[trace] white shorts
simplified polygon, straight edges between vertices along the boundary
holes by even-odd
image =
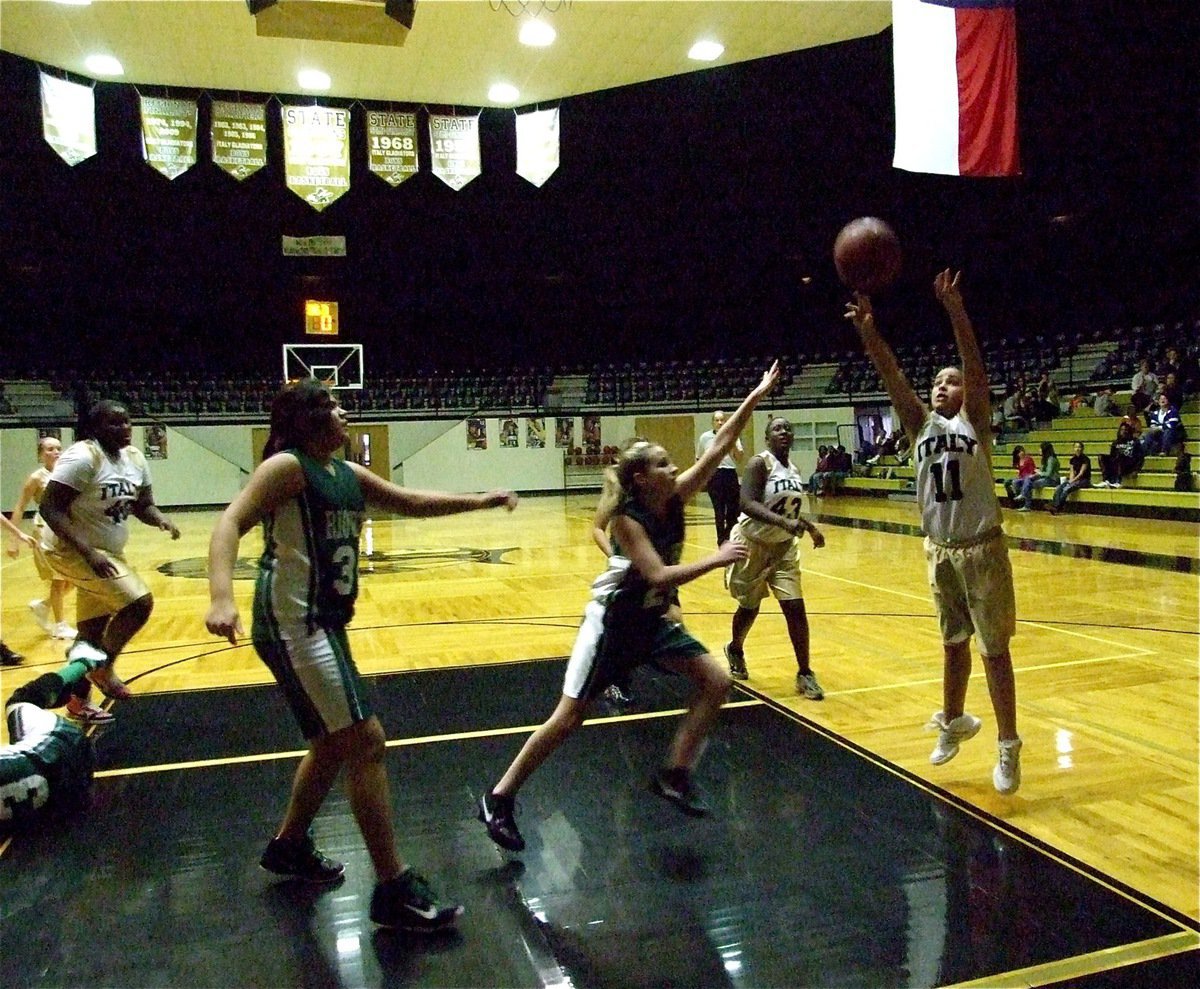
[[[792,538],[782,542],[766,543],[747,539],[742,533],[740,525],[734,525],[729,541],[748,547],[748,556],[729,565],[725,572],[725,586],[741,608],[756,609],[770,592],[779,601],[799,600],[803,599],[796,539]]]
[[[963,548],[949,547],[935,543],[927,537],[924,542],[929,582],[938,616],[943,642],[948,645],[960,643],[975,635],[981,652],[988,657],[1005,653],[1016,630],[1016,609],[1012,571],[1004,536],[1000,532],[984,542]]]

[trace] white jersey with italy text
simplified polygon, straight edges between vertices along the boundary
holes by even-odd
[[[774,513],[789,519],[799,519],[802,506],[804,487],[802,478],[794,463],[781,463],[771,452],[764,451],[760,455],[768,471],[761,503]],[[738,518],[738,525],[744,537],[760,543],[774,543],[785,542],[794,538],[790,531],[753,519],[743,512]]]
[[[128,539],[127,518],[142,489],[151,486],[150,473],[142,453],[132,446],[121,449],[115,458],[109,457],[95,440],[84,440],[72,444],[60,455],[50,479],[78,491],[78,496],[71,502],[69,514],[83,538],[92,547],[120,554]],[[59,541],[48,525],[43,532],[44,549],[52,551],[58,548]]]
[[[1001,512],[995,493],[988,447],[981,443],[972,425],[961,412],[949,419],[932,410],[926,418],[913,449],[916,477],[917,500],[921,510],[924,531],[934,542],[951,545],[969,542],[1000,526]]]

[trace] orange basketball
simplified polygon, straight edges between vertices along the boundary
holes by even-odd
[[[861,217],[851,221],[843,227],[835,240],[833,251],[835,266],[842,281],[853,290],[869,295],[887,288],[900,273],[902,258],[900,243],[892,227],[877,217]]]

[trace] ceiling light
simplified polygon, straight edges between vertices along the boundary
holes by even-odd
[[[89,72],[103,76],[119,76],[125,74],[122,64],[114,56],[103,54],[94,54],[87,57],[84,63]]]
[[[488,92],[488,98],[491,102],[501,104],[515,104],[519,98],[519,90],[514,86],[508,83],[493,83]]]
[[[92,0],[55,0],[53,1],[61,5],[86,6],[91,4]]]
[[[556,32],[550,24],[534,18],[524,22],[519,33],[519,39],[522,44],[535,47],[545,47],[551,45],[556,37]]]
[[[701,40],[696,42],[691,48],[688,53],[688,57],[694,60],[703,61],[712,61],[720,57],[724,51],[724,46],[716,42],[705,40]]]
[[[330,76],[324,72],[316,69],[303,69],[298,72],[297,81],[302,88],[312,91],[321,91],[328,90],[331,85]]]

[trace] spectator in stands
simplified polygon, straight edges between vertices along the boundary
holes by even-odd
[[[1157,406],[1150,414],[1150,423],[1142,439],[1144,451],[1147,455],[1167,454],[1184,439],[1184,431],[1178,408],[1172,404],[1165,390],[1160,392],[1157,398]]]
[[[814,470],[809,479],[808,486],[809,492],[813,495],[824,494],[828,476],[832,469],[832,448],[823,444],[818,447],[818,459]]]
[[[1011,479],[1005,479],[1004,486],[1010,502],[1015,506],[1018,496],[1018,490],[1025,480],[1037,472],[1037,465],[1031,456],[1022,445],[1016,445],[1012,452],[1012,466],[1017,472],[1016,477]]]
[[[1116,437],[1111,445],[1109,453],[1099,455],[1099,464],[1103,479],[1097,487],[1121,488],[1123,478],[1139,471],[1144,461],[1144,453],[1140,441],[1127,421],[1123,420],[1118,426]]]
[[[1032,413],[1028,395],[1024,388],[1014,388],[1005,399],[1003,405],[1003,423],[1005,429],[1024,430],[1028,428]]]
[[[1166,396],[1170,404],[1177,409],[1181,409],[1185,396],[1184,390],[1180,383],[1177,373],[1172,371],[1166,373],[1162,380],[1159,395]],[[1154,412],[1152,406],[1150,412]]]
[[[897,432],[898,433],[896,441],[895,454],[898,462],[902,465],[907,464],[911,459],[912,454],[911,443],[905,430],[901,427]]]
[[[851,476],[853,469],[853,459],[851,454],[843,445],[839,444],[831,456],[831,470],[827,486],[826,493],[832,493],[840,486],[842,481]]]
[[[1052,498],[1052,502],[1048,509],[1051,514],[1057,514],[1063,507],[1071,493],[1082,488],[1091,487],[1091,461],[1084,451],[1084,444],[1078,441],[1074,443],[1072,456],[1069,462],[1069,473],[1067,478],[1059,483]]]
[[[1056,384],[1051,379],[1049,370],[1043,372],[1035,389],[1033,403],[1033,418],[1039,421],[1050,421],[1059,415],[1061,398]]]
[[[1139,363],[1139,368],[1131,380],[1131,387],[1132,391],[1131,402],[1137,412],[1142,412],[1150,406],[1156,397],[1159,390],[1159,380],[1152,370],[1148,359],[1143,358]]]
[[[1060,478],[1060,463],[1052,443],[1046,440],[1041,445],[1041,465],[1034,473],[1023,478],[1016,486],[1017,497],[1022,503],[1017,510],[1023,512],[1033,511],[1033,491],[1051,485],[1057,485]]]
[[[1141,435],[1144,429],[1143,418],[1140,414],[1135,404],[1131,403],[1127,412],[1118,425],[1123,424],[1128,425],[1134,437],[1140,440]]]
[[[1168,376],[1174,374],[1177,383],[1181,383],[1184,379],[1182,361],[1178,348],[1174,346],[1167,346],[1164,358],[1158,367],[1156,372],[1160,382],[1165,382]]]
[[[1120,410],[1114,396],[1114,390],[1110,387],[1105,387],[1098,391],[1093,402],[1093,411],[1099,416],[1120,415]]]
[[[1174,464],[1175,478],[1173,488],[1176,491],[1191,492],[1194,488],[1194,478],[1191,465],[1191,454],[1182,448]]]

